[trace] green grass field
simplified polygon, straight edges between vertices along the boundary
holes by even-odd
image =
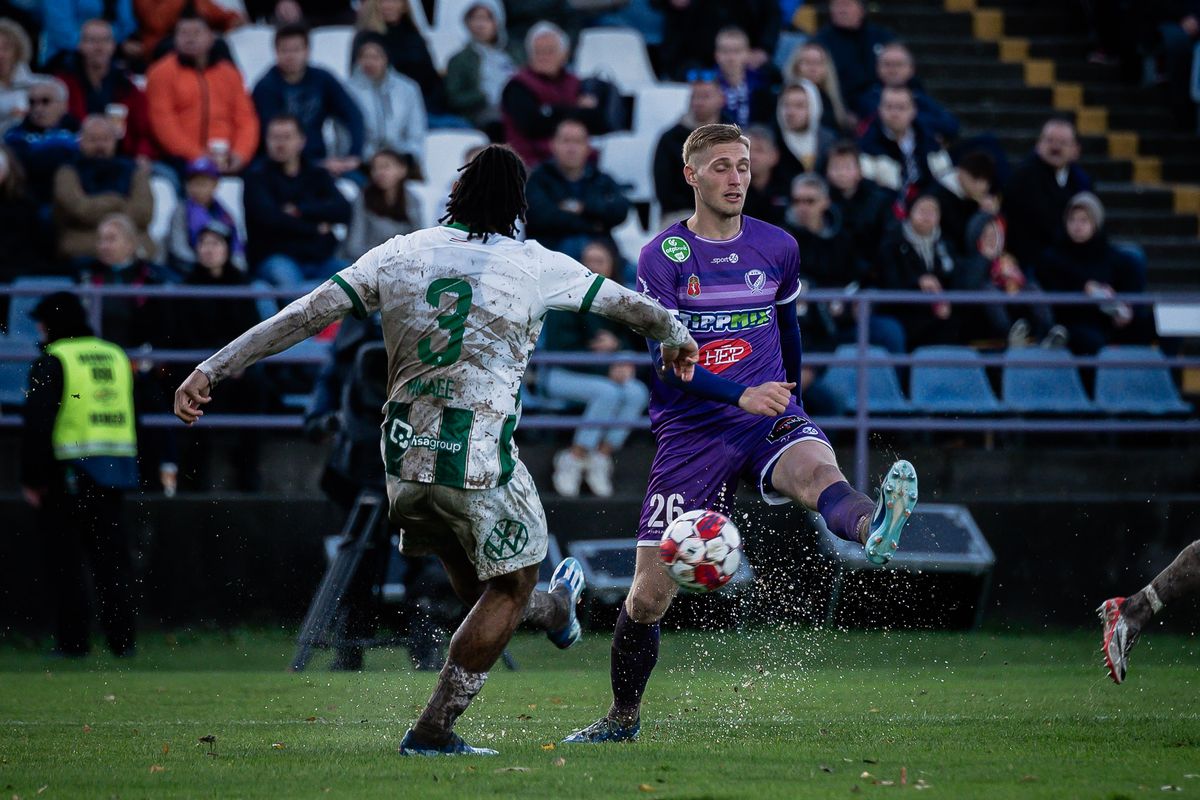
[[[501,750],[499,758],[407,760],[395,755],[398,739],[431,691],[434,675],[409,671],[402,653],[371,653],[366,674],[329,674],[320,659],[305,675],[285,673],[291,642],[280,633],[163,637],[146,635],[136,660],[118,663],[102,655],[82,663],[54,661],[13,647],[0,648],[0,797],[5,798],[326,798],[768,798],[864,796],[920,791],[927,797],[1108,798],[1160,795],[1165,786],[1200,795],[1200,642],[1154,634],[1139,644],[1128,683],[1117,688],[1103,675],[1096,635],[860,633],[786,628],[722,634],[667,634],[661,663],[649,691],[641,742],[596,748],[555,744],[563,734],[594,719],[608,700],[607,635],[592,632],[576,650],[560,654],[542,638],[522,634],[512,647],[522,671],[497,670],[458,729],[469,741]],[[215,755],[198,738],[215,735]]]

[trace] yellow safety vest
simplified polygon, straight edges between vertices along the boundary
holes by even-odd
[[[64,382],[61,403],[52,434],[52,444],[55,459],[63,461],[92,457],[137,457],[133,394],[133,380],[130,362],[121,347],[92,336],[57,340],[45,349],[62,364]]]

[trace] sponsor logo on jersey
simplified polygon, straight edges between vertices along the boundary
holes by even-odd
[[[463,448],[463,443],[443,440],[437,437],[422,435],[416,435],[411,425],[399,419],[392,419],[388,432],[388,437],[391,442],[403,451],[413,448],[422,448],[434,451],[442,451],[452,453],[459,453]]]
[[[677,315],[680,320],[691,332],[708,333],[738,332],[771,324],[773,320],[773,310],[770,306],[761,308],[734,310],[702,311],[678,311]]]
[[[739,255],[735,252],[727,256],[712,259],[711,263],[715,264],[724,263],[737,264],[740,259]]]
[[[701,293],[701,288],[699,279],[696,274],[691,274],[688,279],[686,292],[689,297],[698,297]]]
[[[665,256],[677,263],[681,263],[687,260],[691,255],[690,247],[686,241],[680,237],[671,236],[664,239],[661,244],[661,249]]]
[[[745,340],[740,339],[725,339],[708,342],[699,349],[699,365],[713,373],[719,374],[750,355],[753,349],[751,344]]]
[[[746,273],[745,278],[746,285],[752,293],[757,294],[761,293],[764,289],[766,282],[766,275],[762,270],[756,269],[752,269]]]
[[[773,443],[779,441],[795,431],[808,424],[809,421],[797,415],[790,415],[781,418],[775,423],[771,431],[766,438],[766,442]]]

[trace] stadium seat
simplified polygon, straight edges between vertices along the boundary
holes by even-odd
[[[440,72],[444,73],[448,65],[449,60],[461,50],[467,43],[470,38],[463,27],[447,29],[434,29],[425,34],[425,40],[435,67]]]
[[[913,406],[904,395],[894,366],[887,364],[867,367],[867,409],[870,414],[904,414],[913,412]],[[832,365],[821,378],[821,383],[837,395],[842,404],[844,413],[853,413],[857,408],[858,369],[856,364]],[[857,358],[858,348],[857,344],[845,344],[837,347],[833,354],[840,358],[853,359]],[[872,346],[867,349],[868,358],[880,358],[889,355],[884,348]]]
[[[622,257],[626,260],[635,263],[637,262],[641,249],[654,238],[653,234],[642,228],[636,209],[631,209],[625,220],[612,230],[612,236]]]
[[[982,363],[964,366],[938,364],[950,360],[979,361],[979,354],[971,348],[960,346],[929,346],[917,348],[912,354],[916,361],[911,370],[910,392],[913,405],[920,412],[943,414],[990,414],[1002,411],[1002,406],[993,393]]]
[[[244,0],[213,0],[219,6],[226,9],[235,11],[245,16],[247,15],[247,10],[243,1]]]
[[[355,29],[351,26],[330,26],[314,29],[311,34],[311,63],[329,71],[344,83],[349,78],[351,63],[351,47]]]
[[[178,204],[178,196],[175,188],[168,179],[159,175],[150,175],[150,186],[153,197],[153,208],[152,217],[148,231],[150,237],[158,249],[161,256],[165,257],[167,250],[167,241],[169,237],[171,220]]]
[[[1073,365],[1070,353],[1066,350],[1039,348],[1015,348],[1006,353],[1010,363],[1004,367],[1002,379],[1002,400],[1012,411],[1023,414],[1084,414],[1096,412],[1095,406],[1086,394],[1078,372]],[[1061,366],[1018,366],[1019,362],[1050,360],[1061,362]]]
[[[457,176],[457,171],[464,162],[466,153],[474,147],[485,145],[489,142],[487,135],[480,131],[472,129],[447,129],[432,131],[428,134],[425,141],[424,172],[425,181],[431,191],[435,190],[447,192]]]
[[[1099,360],[1133,360],[1146,363],[1146,367],[1101,366],[1096,369],[1095,404],[1102,411],[1110,414],[1143,415],[1159,416],[1190,413],[1193,406],[1181,399],[1162,354],[1154,347],[1132,346],[1110,346],[1102,349],[1098,355]]]
[[[639,87],[656,84],[657,80],[651,67],[643,35],[632,28],[588,28],[581,32],[575,54],[575,73],[582,77],[596,76],[611,81],[623,94],[633,94]]]
[[[32,360],[0,360],[0,412],[4,412],[9,409],[23,406],[27,389],[28,374]],[[6,346],[0,344],[0,349]]]
[[[635,94],[633,117],[633,131],[642,135],[653,137],[656,145],[658,139],[665,130],[673,126],[688,110],[690,98],[690,88],[685,84],[662,83],[638,88]]]
[[[241,72],[246,86],[252,88],[262,76],[274,64],[274,49],[273,45],[274,29],[268,25],[247,25],[227,33],[225,38],[233,57],[234,62]]]
[[[652,159],[657,137],[637,132],[627,133],[621,132],[593,138],[593,143],[600,152],[599,163],[600,170],[610,175],[625,192],[627,198],[634,203],[650,201],[653,195],[652,168]]]
[[[408,2],[406,4],[412,16],[415,26],[422,35],[427,34],[432,27],[425,13],[423,2]]]
[[[215,193],[215,197],[225,208],[233,219],[240,238],[245,243],[246,237],[245,216],[243,196],[243,184],[241,179],[236,177],[222,177],[219,181]]]
[[[433,23],[433,30],[438,31],[461,31],[464,39],[469,36],[464,21],[465,12],[474,4],[476,0],[436,0]]]

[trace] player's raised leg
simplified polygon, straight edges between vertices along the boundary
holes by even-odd
[[[1161,572],[1144,588],[1128,598],[1119,597],[1107,599],[1097,610],[1103,625],[1102,650],[1110,677],[1117,684],[1123,683],[1127,670],[1129,654],[1149,620],[1169,603],[1200,591],[1200,539],[1185,548],[1168,567]]]
[[[769,500],[772,492],[788,497],[821,514],[831,532],[841,538],[863,544],[869,561],[884,565],[898,549],[901,533],[916,504],[918,495],[916,471],[908,461],[900,460],[894,463],[882,480],[878,498],[873,503],[868,496],[850,486],[838,466],[832,449],[822,438],[808,438],[789,445],[769,467],[763,478],[763,493]]]
[[[613,702],[607,714],[593,724],[566,737],[563,741],[569,743],[598,743],[636,740],[640,729],[640,710],[643,694],[658,659],[660,640],[660,622],[679,588],[660,563],[657,547],[639,546],[637,550],[635,572],[632,586],[620,610],[611,649],[610,674]]]

